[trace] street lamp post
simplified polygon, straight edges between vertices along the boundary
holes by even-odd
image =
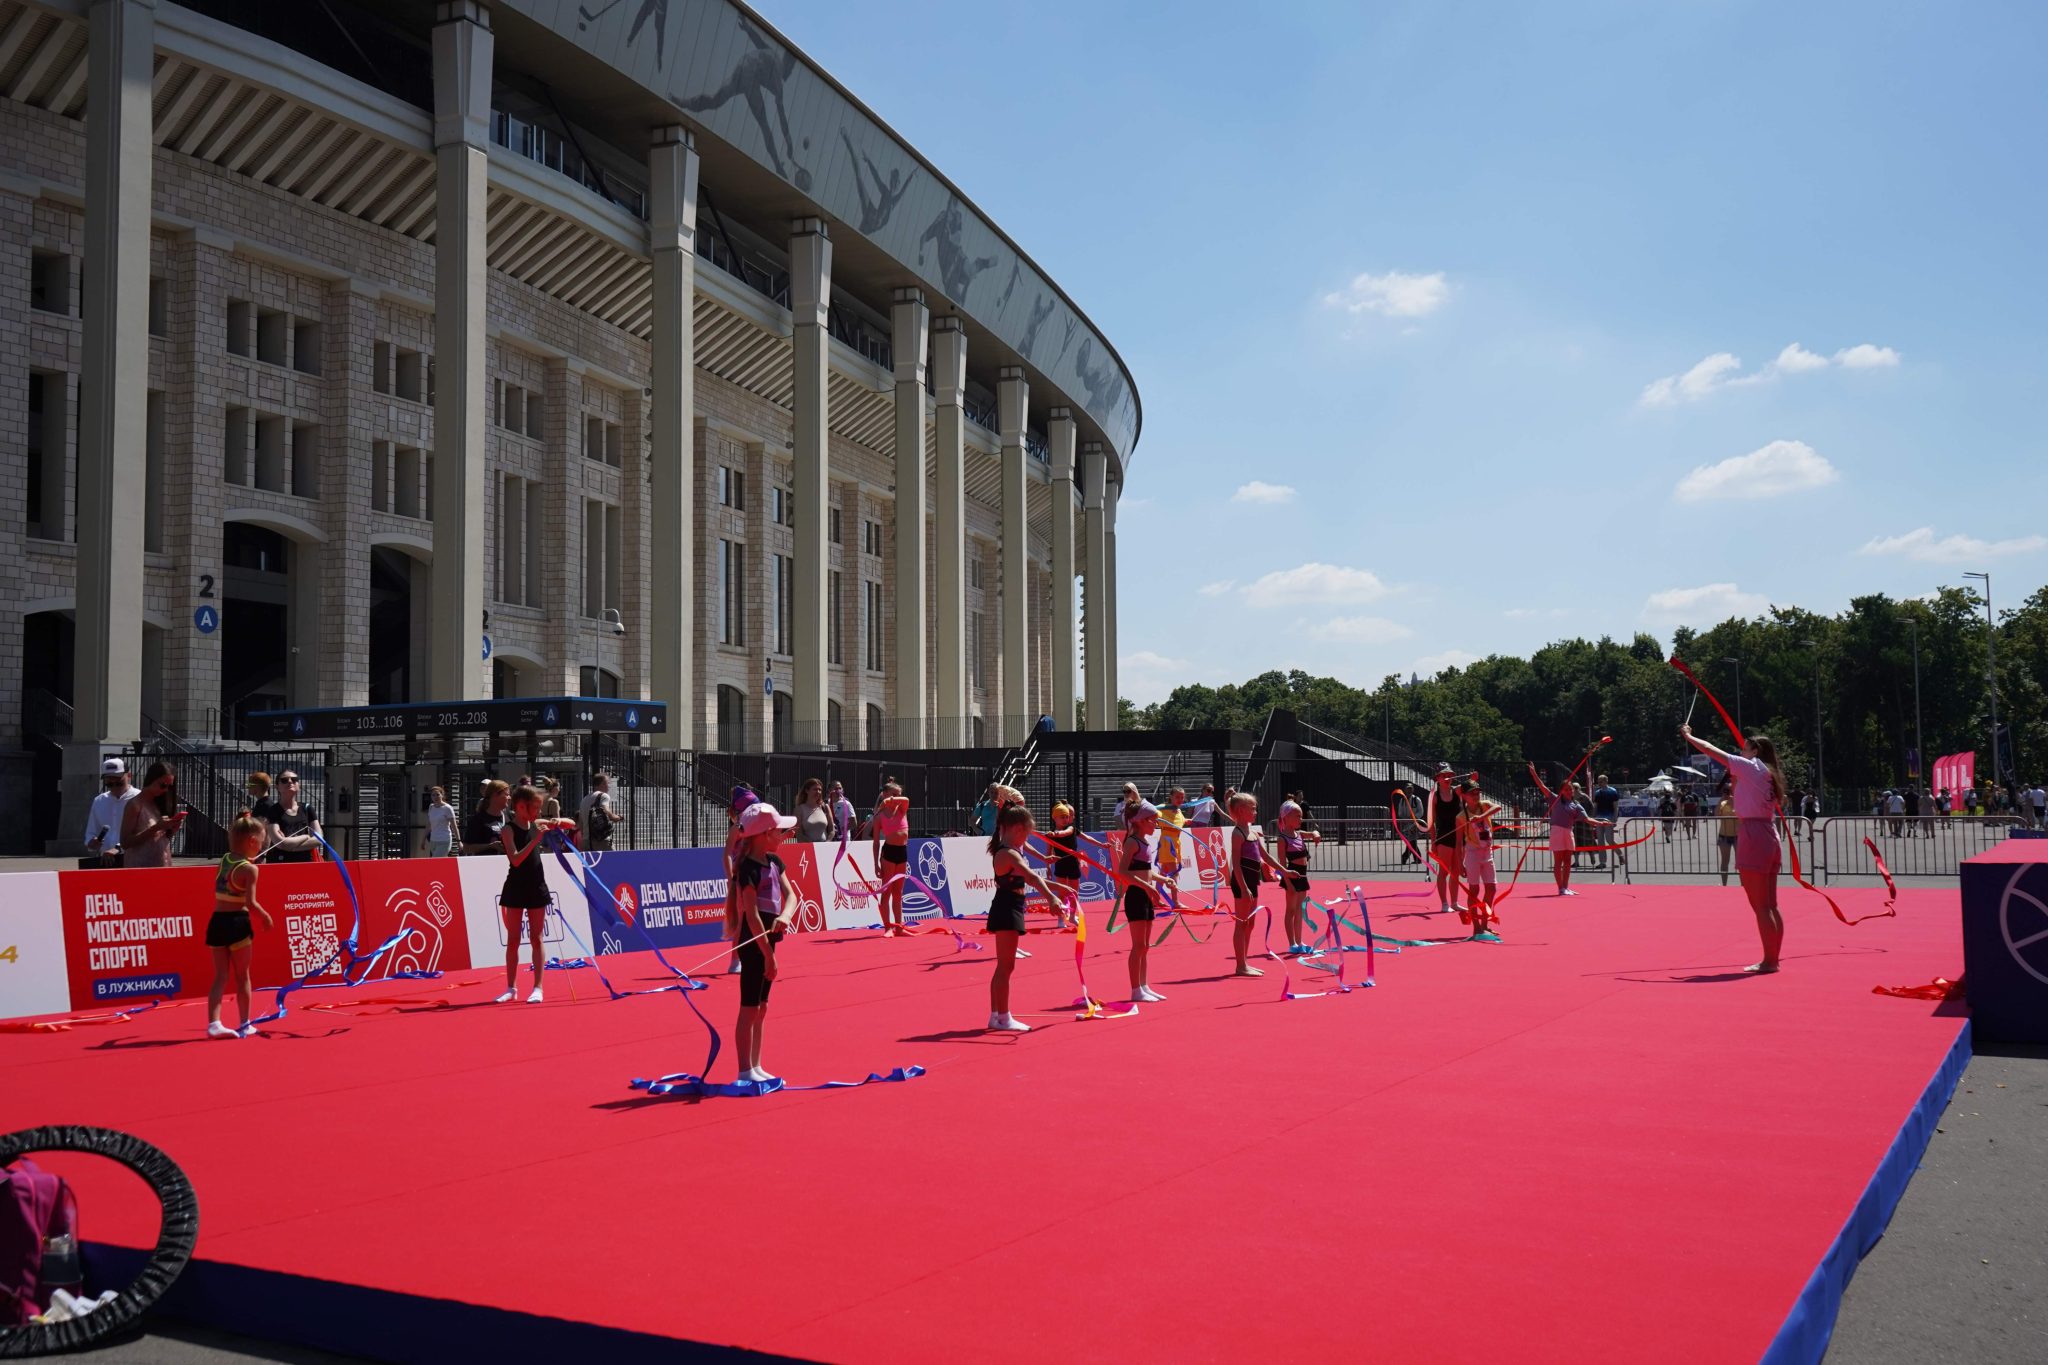
[[[1923,735],[1920,684],[1920,655],[1918,645],[1918,630],[1917,619],[1910,622],[1912,634],[1915,713],[1915,781],[1919,781],[1925,769],[1926,760]]]
[[[1995,786],[2000,777],[1998,744],[1997,696],[1995,666],[1995,628],[1991,597],[1991,575],[1987,572],[1964,572],[1963,577],[1983,580],[1987,627],[1987,685],[1989,696],[1990,751],[1991,783]]]
[[[1817,811],[1824,813],[1825,790],[1824,771],[1824,726],[1821,702],[1821,648],[1817,641],[1807,641],[1806,646],[1813,651],[1814,667],[1815,746],[1816,753],[1815,774],[1815,798]]]
[[[1742,662],[1739,658],[1725,656],[1719,661],[1733,666],[1735,670],[1735,681],[1736,723],[1738,731],[1742,731],[1746,743],[1746,730],[1744,727],[1741,678]]]

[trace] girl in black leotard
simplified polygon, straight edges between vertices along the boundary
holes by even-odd
[[[1263,976],[1262,970],[1249,966],[1247,959],[1253,922],[1257,914],[1259,889],[1263,876],[1265,859],[1258,829],[1254,823],[1257,813],[1257,799],[1251,793],[1239,792],[1229,798],[1228,809],[1233,825],[1229,866],[1229,876],[1235,902],[1233,934],[1233,950],[1236,961],[1235,976]]]
[[[996,831],[989,845],[996,891],[987,916],[987,926],[997,943],[997,961],[991,981],[991,1012],[987,1026],[990,1031],[1025,1032],[1031,1027],[1015,1019],[1010,1010],[1010,984],[1020,937],[1025,929],[1026,887],[1034,888],[1050,902],[1058,903],[1060,896],[1027,862],[1024,850],[1035,824],[1028,809],[1020,805],[1006,806],[998,815]]]
[[[1164,1001],[1165,997],[1149,986],[1148,972],[1151,941],[1150,930],[1162,881],[1156,870],[1159,821],[1158,808],[1142,800],[1135,809],[1127,810],[1120,871],[1124,879],[1123,910],[1131,931],[1129,970],[1132,1003]]]
[[[1442,913],[1458,911],[1461,886],[1458,863],[1457,822],[1461,804],[1454,787],[1454,776],[1448,764],[1439,763],[1435,778],[1435,785],[1429,797],[1426,816],[1431,842],[1429,851]]]

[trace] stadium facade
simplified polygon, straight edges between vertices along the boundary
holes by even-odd
[[[727,748],[1008,744],[1040,715],[1115,723],[1115,510],[1140,427],[1138,396],[1120,357],[1079,308],[941,173],[753,12],[728,0],[323,0],[0,0],[0,393],[0,450],[22,508],[0,530],[0,750],[123,742],[156,733],[229,738],[251,710],[517,695],[618,695],[670,702],[672,745]]]

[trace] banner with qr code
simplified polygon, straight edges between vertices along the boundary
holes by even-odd
[[[215,906],[213,868],[181,868],[65,871],[56,874],[72,1010],[206,994],[213,975],[213,956],[205,937]],[[455,859],[356,862],[348,866],[363,909],[357,947],[366,953],[397,935],[398,942],[374,967],[369,980],[407,971],[464,970],[472,963]],[[357,917],[340,874],[330,862],[261,867],[254,898],[273,917],[271,928],[252,916],[251,974],[258,989],[279,986],[317,972],[313,982],[338,980],[344,956],[338,950]]]

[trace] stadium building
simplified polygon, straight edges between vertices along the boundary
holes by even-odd
[[[56,750],[76,775],[104,744],[158,736],[232,739],[254,710],[503,696],[601,695],[668,701],[670,745],[726,749],[1009,744],[1041,716],[1115,724],[1115,509],[1141,425],[1137,392],[1119,356],[1078,306],[947,178],[751,10],[730,0],[191,0],[0,0],[0,393],[0,451],[20,508],[0,531],[0,744],[10,791],[40,788]]]

